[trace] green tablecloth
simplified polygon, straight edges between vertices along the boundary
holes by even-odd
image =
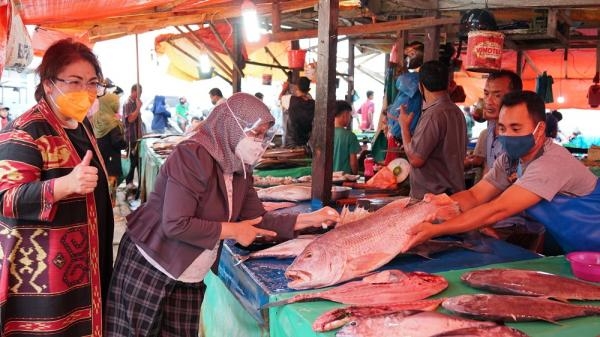
[[[159,138],[148,138],[140,140],[139,163],[140,185],[140,198],[144,201],[146,200],[146,196],[152,192],[156,178],[161,165],[163,164],[166,158],[155,153],[151,145],[160,140]],[[285,177],[289,176],[295,178],[310,175],[312,170],[310,165],[308,166],[304,166],[282,169],[258,170],[254,170],[253,174],[257,176],[262,176]]]
[[[139,149],[139,178],[140,182],[139,186],[140,190],[140,198],[142,201],[146,201],[146,197],[153,191],[155,181],[160,168],[165,161],[165,157],[156,154],[152,148],[153,143],[160,140],[159,138],[149,138],[140,140]]]
[[[299,167],[286,168],[278,169],[261,169],[263,170],[256,169],[252,172],[255,176],[266,177],[266,176],[279,177],[287,177],[298,178],[304,176],[311,175],[312,170],[311,166],[301,166]]]
[[[284,337],[301,336],[305,337],[318,336],[335,336],[335,331],[324,333],[317,333],[312,330],[311,325],[318,316],[325,311],[343,306],[333,302],[320,301],[314,302],[296,303],[269,310],[270,337]],[[509,325],[521,330],[533,337],[565,337],[569,336],[582,337],[597,337],[600,332],[600,319],[596,317],[584,317],[560,321],[560,325],[543,322],[533,322],[511,323]],[[562,256],[491,265],[495,267],[504,267],[537,270],[568,276],[572,276],[568,263]],[[468,287],[460,282],[460,275],[469,270],[487,268],[488,266],[476,268],[437,273],[445,277],[449,282],[449,287],[437,297],[448,297],[462,294],[483,292]],[[272,301],[288,297],[289,295],[274,295]],[[600,301],[586,303],[600,306]]]

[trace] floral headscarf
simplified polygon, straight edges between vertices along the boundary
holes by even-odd
[[[197,132],[191,139],[200,143],[209,153],[215,160],[225,173],[231,174],[235,172],[244,172],[243,162],[235,155],[235,148],[240,141],[245,135],[240,125],[244,127],[255,124],[260,119],[261,124],[267,122],[272,125],[275,121],[268,108],[263,102],[254,96],[246,93],[235,93],[223,103],[216,106],[208,117],[199,127]]]

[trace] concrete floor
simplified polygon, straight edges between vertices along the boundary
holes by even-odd
[[[130,207],[129,203],[126,199],[126,187],[124,182],[118,187],[117,194],[117,200],[116,205],[113,209],[115,223],[114,226],[113,251],[113,257],[116,258],[118,247],[120,240],[126,229],[126,221],[125,217],[132,211]]]

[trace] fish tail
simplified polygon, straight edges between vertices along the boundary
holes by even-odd
[[[585,311],[586,315],[600,315],[600,307],[596,306],[585,305]]]

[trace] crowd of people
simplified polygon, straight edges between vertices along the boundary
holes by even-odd
[[[141,112],[142,85],[135,83],[121,108],[118,88],[106,81],[94,52],[82,44],[66,38],[48,48],[37,70],[36,105],[11,122],[6,107],[0,107],[0,162],[3,168],[0,180],[0,243],[4,257],[0,277],[0,335],[28,335],[31,328],[47,336],[162,336],[199,336],[201,306],[205,290],[203,279],[218,258],[222,239],[233,239],[243,245],[249,245],[259,236],[291,238],[301,229],[330,225],[341,220],[338,212],[328,206],[310,213],[290,214],[266,212],[253,186],[252,170],[278,132],[272,113],[262,101],[264,94],[235,93],[226,99],[217,87],[207,92],[214,107],[205,119],[190,115],[187,99],[181,96],[175,111],[178,125],[187,137],[162,164],[149,198],[127,218],[127,227],[115,260],[112,252],[115,190],[122,178],[131,190],[139,157],[139,141],[144,134]],[[600,187],[594,174],[553,140],[558,136],[559,112],[546,113],[543,100],[532,92],[523,90],[521,80],[515,73],[505,70],[490,74],[485,83],[482,112],[488,126],[479,136],[475,150],[467,156],[468,118],[451,99],[449,67],[441,61],[423,62],[423,44],[411,42],[405,50],[406,72],[396,78],[397,97],[380,120],[390,145],[402,147],[411,166],[409,196],[420,200],[430,194],[449,194],[463,212],[442,225],[424,222],[411,232],[413,245],[434,237],[476,229],[518,243],[528,233],[528,249],[539,250],[540,236],[545,232],[552,235],[563,252],[597,247],[600,237]],[[280,96],[283,112],[284,146],[310,148],[315,108],[308,77],[301,77],[294,83],[288,82]],[[348,128],[356,112],[347,101],[335,101],[333,170],[359,174],[359,154],[363,151],[354,132]],[[153,100],[152,132],[165,133],[171,116],[163,95]],[[366,91],[366,100],[358,110],[361,131],[374,131],[374,91]],[[465,185],[464,168],[482,166],[484,177],[468,190]],[[130,163],[129,172],[122,172],[121,151],[126,150]]]

